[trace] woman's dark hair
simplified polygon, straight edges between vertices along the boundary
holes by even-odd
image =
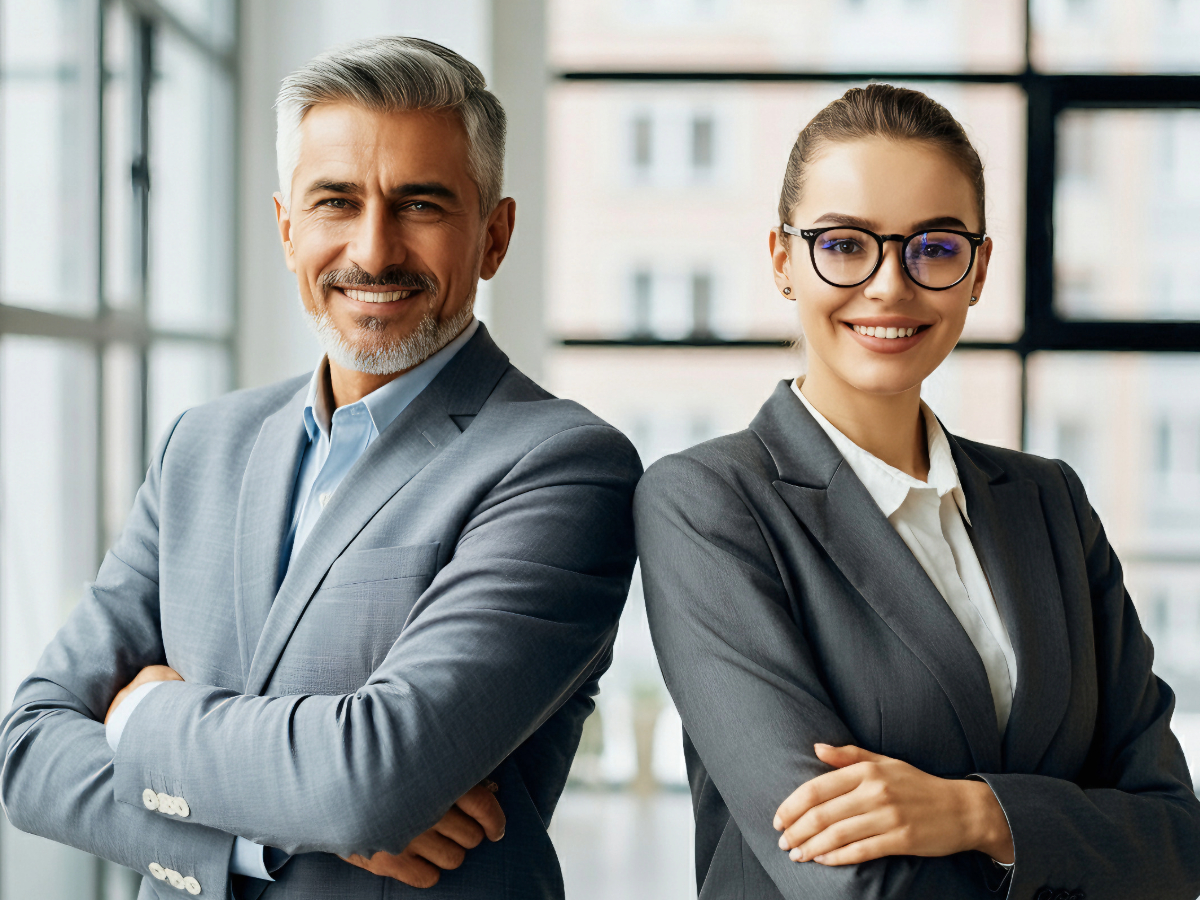
[[[975,189],[981,231],[985,231],[985,187],[982,161],[962,126],[945,107],[922,92],[875,82],[863,88],[853,88],[821,110],[800,132],[789,156],[779,203],[780,223],[788,223],[792,212],[799,203],[807,169],[826,144],[876,137],[923,142],[943,150],[964,173]]]

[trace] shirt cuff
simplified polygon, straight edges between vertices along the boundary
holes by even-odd
[[[234,843],[230,863],[230,872],[271,882],[275,881],[268,870],[266,858],[266,852],[269,848],[239,836]]]
[[[107,742],[112,750],[116,753],[123,730],[136,707],[145,697],[149,692],[163,683],[161,680],[141,685],[123,701],[109,719],[105,727]]]

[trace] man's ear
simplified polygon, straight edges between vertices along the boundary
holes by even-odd
[[[488,280],[493,277],[507,253],[515,226],[515,201],[512,197],[502,199],[485,222],[484,244],[479,275],[482,280]]]
[[[274,192],[273,197],[278,228],[285,257],[285,262],[290,271],[295,272],[296,268],[294,249],[291,236],[291,226],[290,215],[283,203],[281,192]]]

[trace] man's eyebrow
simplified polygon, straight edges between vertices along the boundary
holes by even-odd
[[[319,180],[312,183],[305,192],[305,196],[310,196],[315,193],[325,192],[343,194],[356,194],[360,192],[360,185],[350,182],[342,182],[327,180]]]
[[[450,200],[458,200],[458,195],[449,187],[439,182],[420,182],[403,184],[393,188],[389,191],[389,195],[396,198],[418,196],[438,197]]]

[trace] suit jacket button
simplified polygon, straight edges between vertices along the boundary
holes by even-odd
[[[184,877],[178,872],[171,869],[165,869],[166,880],[174,887],[177,889],[183,889],[184,885]]]
[[[172,799],[174,800],[174,810],[177,815],[182,818],[186,818],[190,816],[190,808],[185,799],[181,797],[177,797]]]
[[[1037,894],[1035,900],[1054,900],[1054,891],[1049,888],[1041,888]]]
[[[175,815],[175,809],[174,798],[167,794],[161,792],[157,794],[159,811],[167,815]]]
[[[152,789],[148,788],[142,792],[142,798],[144,806],[149,810],[154,811],[159,809],[159,805],[158,795]]]
[[[1072,900],[1072,895],[1070,891],[1064,890],[1060,890],[1054,895],[1054,900]]]
[[[151,862],[148,867],[150,872],[155,879],[160,880],[165,880],[166,876],[164,868],[156,862]]]
[[[197,895],[201,893],[201,887],[198,881],[193,877],[190,876],[183,879],[183,887],[190,895]]]

